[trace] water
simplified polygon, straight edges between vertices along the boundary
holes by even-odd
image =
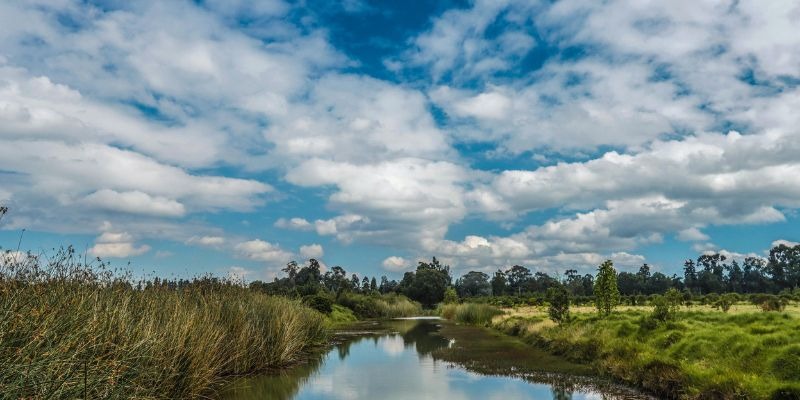
[[[376,332],[349,336],[340,336],[343,340],[320,359],[283,373],[239,380],[223,393],[223,398],[231,400],[269,399],[286,400],[347,399],[442,399],[450,400],[471,399],[599,399],[609,398],[608,394],[588,391],[574,391],[545,384],[529,382],[521,378],[483,375],[473,373],[453,364],[435,360],[431,352],[451,345],[449,340],[437,334],[439,320],[396,320],[382,323]]]

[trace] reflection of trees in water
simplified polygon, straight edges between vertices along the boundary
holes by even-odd
[[[343,342],[336,345],[336,348],[338,355],[340,361],[345,359],[349,355],[350,351],[350,347],[354,341],[350,340]]]
[[[552,395],[554,400],[571,400],[573,396],[573,393],[562,387],[554,387],[551,389]]]
[[[306,363],[276,374],[244,379],[226,390],[221,398],[227,398],[239,400],[261,400],[266,399],[287,400],[293,398],[308,381],[313,374],[320,368],[323,363],[324,357],[317,357],[311,359]]]
[[[434,351],[448,346],[449,340],[435,333],[440,329],[435,323],[417,321],[418,323],[404,334],[403,335],[403,341],[406,346],[416,345],[416,350],[419,355],[429,355]]]

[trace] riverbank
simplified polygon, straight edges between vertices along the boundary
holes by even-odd
[[[530,345],[592,368],[599,374],[646,390],[662,398],[715,399],[799,399],[800,394],[800,322],[793,311],[765,313],[744,308],[730,314],[705,310],[679,312],[674,320],[658,324],[649,318],[649,308],[629,308],[602,319],[593,312],[573,312],[574,321],[560,326],[547,319],[544,309],[522,308],[493,319],[489,325],[498,331],[521,339]]]
[[[101,266],[89,267],[80,263],[71,251],[66,250],[56,255],[45,265],[34,259],[3,265],[0,283],[0,390],[6,398],[195,398],[208,395],[228,377],[290,366],[303,360],[327,339],[323,316],[296,300],[265,295],[228,282],[210,278],[173,282],[155,280],[133,284],[127,279],[115,278]]]

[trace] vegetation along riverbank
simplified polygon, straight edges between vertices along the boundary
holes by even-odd
[[[591,306],[574,306],[572,292],[562,283],[550,287],[542,296],[482,297],[467,298],[465,303],[443,305],[439,309],[442,316],[464,324],[481,325],[520,339],[535,348],[591,368],[595,373],[647,391],[661,398],[694,399],[800,399],[800,311],[796,291],[784,291],[780,295],[735,293],[698,295],[670,288],[662,295],[620,296],[617,275],[608,262],[598,269]],[[514,306],[501,308],[491,305],[511,302]]]

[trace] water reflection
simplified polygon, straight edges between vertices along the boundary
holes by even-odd
[[[439,327],[437,321],[423,320],[397,320],[384,323],[385,332],[363,335],[344,340],[324,356],[284,373],[245,379],[236,382],[222,394],[224,398],[233,400],[272,399],[286,400],[347,399],[445,399],[449,400],[470,399],[598,399],[605,397],[598,393],[574,393],[568,389],[542,384],[530,383],[518,378],[479,375],[449,364],[435,361],[430,353],[449,345],[449,341],[436,333]]]

